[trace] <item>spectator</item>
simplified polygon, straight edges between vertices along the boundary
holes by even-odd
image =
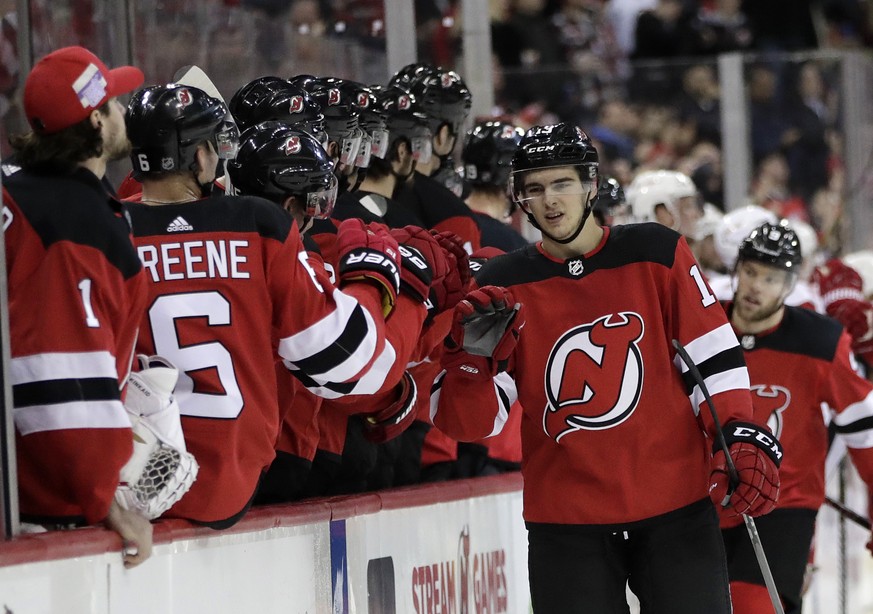
[[[11,138],[17,166],[4,163],[3,191],[10,327],[11,364],[21,517],[23,521],[60,526],[103,523],[122,537],[124,566],[136,566],[151,555],[152,527],[141,514],[123,509],[114,499],[121,469],[131,456],[133,441],[130,421],[122,405],[122,394],[146,300],[146,279],[132,243],[124,205],[115,199],[104,177],[108,161],[126,158],[130,147],[124,123],[124,108],[115,97],[130,92],[144,81],[143,73],[135,67],[107,68],[101,60],[83,47],[68,47],[52,52],[37,62],[24,84],[24,110],[32,131]]]
[[[714,7],[700,6],[692,25],[696,35],[696,45],[695,52],[699,55],[713,55],[735,51],[744,51],[750,48],[753,42],[753,34],[747,18],[740,8],[741,0],[716,0]]]
[[[754,162],[758,162],[770,154],[779,151],[783,144],[783,139],[788,127],[785,111],[779,94],[777,73],[769,66],[764,64],[756,64],[749,69],[747,88],[749,103],[751,148]]]
[[[678,99],[679,114],[681,120],[694,135],[693,141],[707,141],[717,146],[721,144],[721,113],[719,84],[716,78],[713,65],[708,64],[696,64],[685,70],[682,80],[682,89]]]

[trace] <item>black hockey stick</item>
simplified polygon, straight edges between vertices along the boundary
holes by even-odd
[[[861,527],[870,530],[873,528],[869,519],[865,517],[837,501],[829,497],[825,497],[825,503],[827,504],[838,512],[842,516],[852,521]]]
[[[673,339],[672,344],[689,371],[704,396],[715,426],[717,443],[725,456],[729,479],[729,487],[725,499],[722,503],[723,507],[728,503],[731,496],[739,483],[739,475],[729,452],[718,415],[707,387],[696,365],[678,340]],[[774,609],[775,614],[784,614],[783,607],[753,518],[746,514],[742,514],[743,519],[748,533]]]

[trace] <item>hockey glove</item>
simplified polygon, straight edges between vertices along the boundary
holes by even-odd
[[[391,236],[387,228],[381,224],[365,224],[361,219],[351,218],[343,221],[338,228],[337,239],[337,248],[340,284],[355,280],[366,280],[374,283],[381,289],[383,314],[387,316],[393,308],[400,285],[399,263],[400,259],[397,241]]]
[[[365,416],[363,433],[365,438],[372,443],[380,444],[394,439],[406,430],[414,421],[416,417],[415,406],[417,398],[417,388],[413,377],[406,371],[397,386],[399,393],[399,398],[388,406],[381,410]]]
[[[863,283],[859,273],[838,259],[832,259],[814,271],[814,279],[819,287],[827,314],[840,322],[846,329],[852,339],[852,351],[863,357],[869,363],[873,357],[873,304],[866,300],[863,293]]]
[[[469,256],[463,246],[461,238],[455,233],[448,231],[436,233],[432,231],[434,237],[442,248],[449,262],[449,273],[438,283],[434,283],[432,287],[431,300],[432,305],[431,316],[454,307],[462,299],[469,289],[469,285],[472,275],[469,264]]]
[[[426,301],[430,294],[432,285],[439,282],[448,272],[448,263],[439,245],[434,238],[428,231],[416,226],[408,225],[403,228],[391,229],[391,235],[399,242],[402,259],[401,268],[401,290],[422,303]]]
[[[490,379],[498,373],[507,369],[510,357],[515,349],[521,329],[525,324],[523,304],[515,303],[510,292],[505,287],[485,286],[471,292],[455,306],[451,331],[445,341],[445,350],[440,361],[444,369],[459,369],[471,375]]]
[[[187,452],[181,428],[179,408],[173,393],[178,377],[178,370],[164,358],[139,356],[144,369],[130,374],[124,406],[133,426],[134,452],[120,472],[120,484],[115,494],[116,501],[125,509],[138,511],[149,520],[159,517],[188,491],[196,478],[199,467],[193,456]]]
[[[712,470],[710,480],[710,497],[716,505],[730,506],[736,514],[747,514],[754,516],[766,514],[773,510],[778,499],[780,479],[778,469],[782,456],[782,449],[777,439],[766,429],[752,423],[733,421],[724,426],[725,441],[738,474],[738,484],[731,484],[724,451],[718,448],[712,459]]]

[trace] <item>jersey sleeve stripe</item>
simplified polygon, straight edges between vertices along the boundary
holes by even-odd
[[[14,406],[18,408],[23,407],[81,401],[119,400],[120,396],[116,378],[91,378],[89,379],[71,379],[51,380],[13,385],[13,394]]]
[[[332,382],[342,382],[353,379],[373,358],[378,340],[375,323],[370,315],[351,297],[337,290],[333,295],[337,308],[329,315],[302,331],[280,340],[279,347],[280,356],[321,383]],[[300,366],[318,355],[306,369]],[[349,338],[343,337],[349,328]]]
[[[443,380],[446,374],[446,370],[442,370],[435,378],[431,387],[430,394],[430,404],[429,415],[432,424],[436,415],[437,415]]]
[[[869,420],[873,420],[873,391],[861,401],[849,405],[842,411],[834,414],[833,422],[838,431],[843,432],[854,432],[870,426],[855,429],[853,425]]]
[[[697,364],[698,369],[705,382],[714,375],[736,369],[745,369],[745,362],[739,346],[735,346],[712,356],[708,359]],[[682,366],[686,367],[682,372],[682,376],[686,390],[690,393],[696,385],[695,380],[690,371],[683,362]]]
[[[500,406],[494,422],[494,427],[489,436],[494,436],[500,433],[504,427],[508,419],[510,408],[517,398],[517,391],[514,380],[505,372],[500,372],[493,380],[498,401]]]
[[[351,394],[359,395],[364,394],[372,394],[380,390],[391,367],[396,362],[396,353],[392,345],[386,342],[383,350],[365,374],[359,379],[353,382],[338,383],[326,382],[321,382],[314,378],[290,367],[295,376],[311,392],[317,396],[328,399],[332,399]]]
[[[706,386],[712,396],[732,390],[748,390],[750,386],[748,371],[745,366],[718,373],[704,379]],[[700,406],[705,402],[705,398],[699,386],[694,386],[689,397],[696,416],[699,412]]]
[[[699,366],[714,356],[730,348],[739,346],[736,335],[729,323],[726,323],[685,344],[685,348],[693,362]],[[678,354],[674,359],[675,364],[679,367],[683,373],[689,369],[682,361]]]
[[[131,424],[120,400],[107,401],[82,401],[58,404],[40,405],[18,408],[14,409],[14,421],[19,432],[23,435],[39,432],[74,429],[102,429],[131,428]]]
[[[845,443],[848,447],[858,449],[873,448],[873,417],[867,417],[851,423],[845,426],[835,425],[835,430],[837,434]]]
[[[116,382],[116,388],[119,389],[115,357],[107,351],[92,352],[44,353],[12,358],[10,365],[10,377],[13,385],[59,379],[113,378]]]

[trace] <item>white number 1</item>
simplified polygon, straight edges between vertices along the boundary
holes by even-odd
[[[91,288],[92,280],[85,278],[77,285],[81,293],[86,317],[86,326],[93,328],[101,327],[99,321],[95,315],[91,303]]]
[[[702,297],[701,302],[703,307],[707,307],[715,303],[717,299],[709,290],[701,273],[697,265],[693,265],[690,270],[690,274],[694,280]]]

